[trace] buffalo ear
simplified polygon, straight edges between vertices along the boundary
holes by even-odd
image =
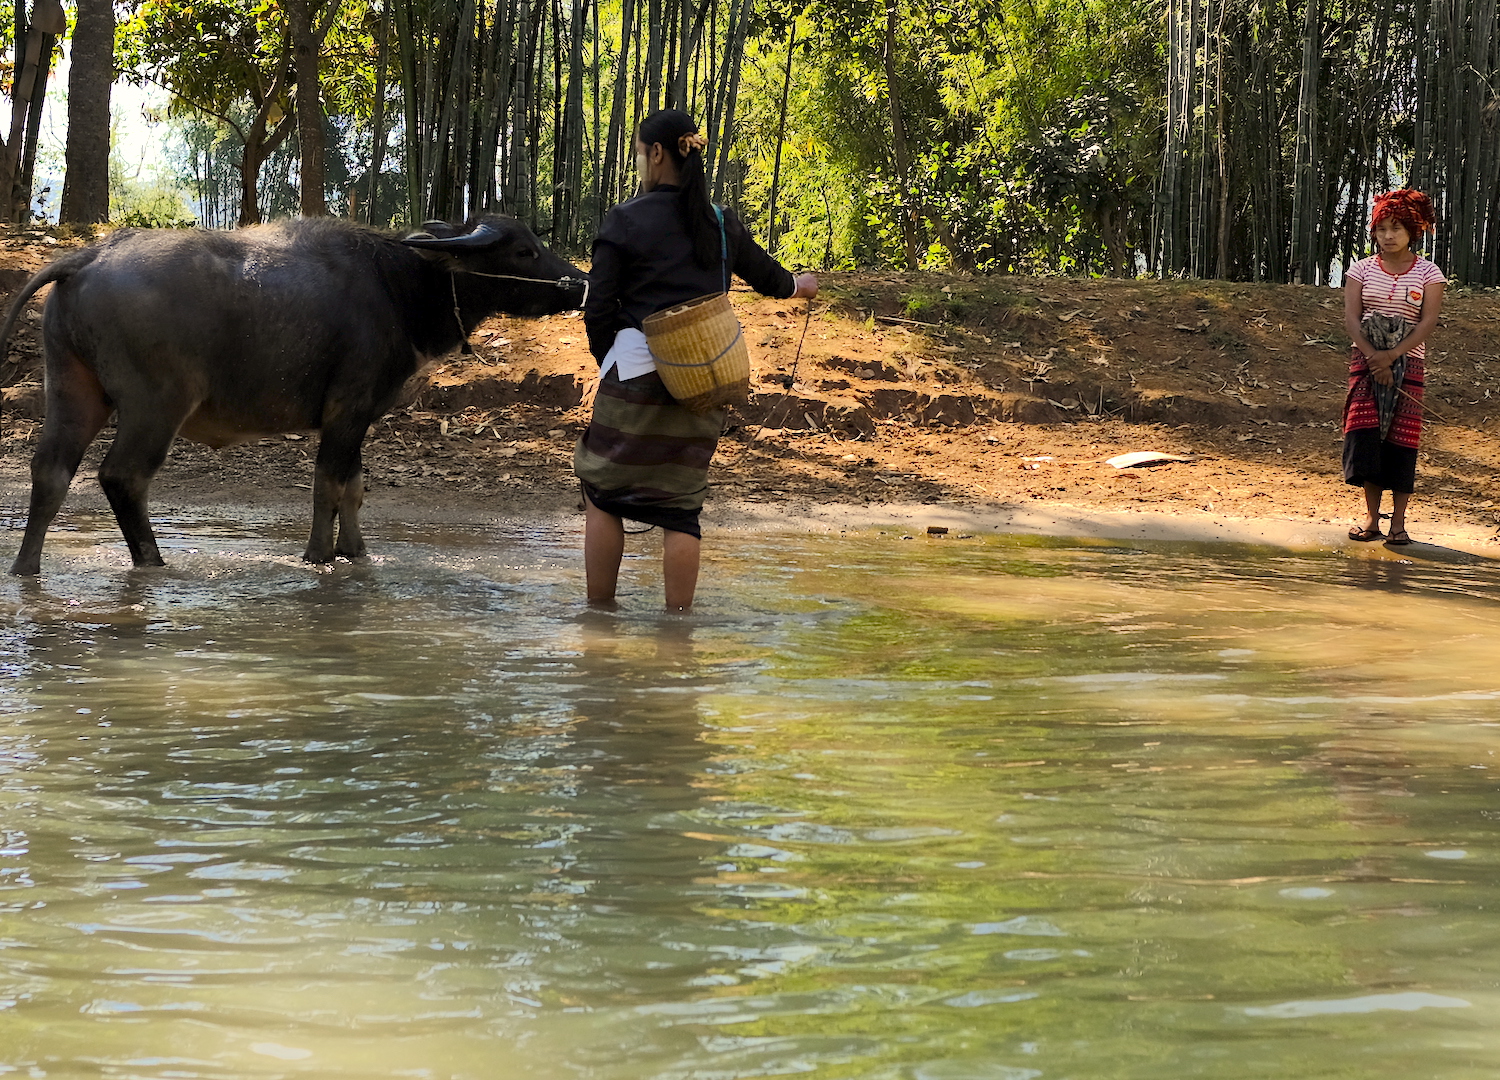
[[[499,245],[506,237],[505,231],[489,221],[480,221],[471,231],[459,234],[447,223],[430,222],[423,225],[425,232],[406,237],[401,242],[414,248],[458,253],[485,250]],[[440,234],[433,226],[442,225],[447,235]]]

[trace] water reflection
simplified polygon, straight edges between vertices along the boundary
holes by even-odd
[[[569,537],[421,534],[393,545],[383,560],[321,576],[281,558],[218,548],[144,575],[65,553],[49,577],[0,589],[0,1069],[57,1076],[682,1077],[810,1074],[915,1077],[1326,1075],[1348,1068],[1351,1046],[1393,1075],[1473,1076],[1500,1066],[1495,788],[1500,579],[1486,565],[1379,565],[1248,551],[1010,540],[921,546],[883,538],[745,538],[694,617],[580,611]]]

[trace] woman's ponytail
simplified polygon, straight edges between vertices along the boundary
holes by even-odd
[[[679,175],[679,205],[684,225],[692,242],[696,262],[705,269],[715,266],[721,261],[721,243],[718,220],[708,194],[704,162],[707,141],[698,133],[698,126],[687,113],[675,108],[656,111],[642,121],[639,130],[639,141],[648,147],[660,143],[673,160]]]

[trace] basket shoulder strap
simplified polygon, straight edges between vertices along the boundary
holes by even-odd
[[[724,282],[724,293],[728,293],[730,289],[730,278],[727,257],[727,236],[722,208],[717,204],[712,204],[715,215],[718,223],[721,236],[721,260]]]

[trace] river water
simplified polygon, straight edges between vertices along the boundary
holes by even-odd
[[[297,561],[302,523],[166,520],[168,570],[133,573],[108,519],[81,517],[50,539],[42,579],[0,584],[0,1076],[72,1078],[729,1078],[793,1075],[930,1080],[1068,1078],[1495,1077],[1500,1061],[1500,570],[1478,559],[1423,563],[1234,547],[988,537],[740,535],[711,538],[698,611],[662,617],[651,537],[634,540],[621,613],[584,611],[576,533],[563,529],[384,529],[373,561],[319,575]]]

